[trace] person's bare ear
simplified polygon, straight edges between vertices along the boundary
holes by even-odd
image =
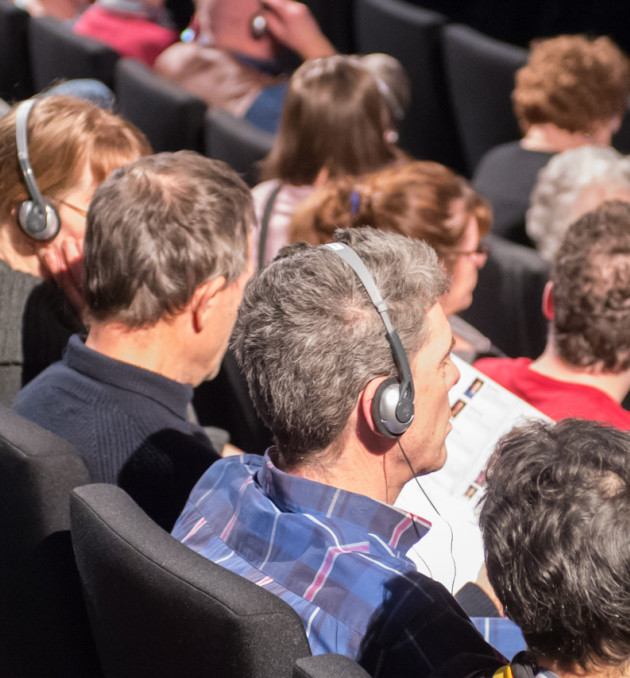
[[[542,310],[544,317],[548,320],[552,320],[554,317],[553,292],[553,281],[548,281],[544,289],[542,301]]]
[[[225,287],[226,281],[224,276],[218,276],[203,283],[197,287],[189,304],[193,320],[193,326],[196,332],[201,332],[205,327],[208,321],[213,307],[213,303],[217,296]]]

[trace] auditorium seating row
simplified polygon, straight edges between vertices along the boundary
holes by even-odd
[[[469,176],[485,151],[497,144],[519,138],[519,130],[511,109],[510,96],[515,71],[526,61],[528,50],[495,40],[463,25],[450,23],[444,15],[398,0],[353,0],[352,13],[344,12],[352,21],[353,36],[344,41],[337,35],[337,44],[353,44],[360,53],[382,51],[397,57],[408,71],[413,86],[411,108],[401,131],[401,145],[416,158],[440,161]],[[11,99],[23,98],[64,78],[97,77],[115,90],[120,111],[145,132],[157,152],[189,148],[228,161],[245,175],[251,185],[258,179],[252,164],[268,151],[274,137],[224,113],[209,113],[201,100],[158,78],[141,64],[120,58],[113,50],[89,39],[73,34],[68,26],[51,18],[31,19],[7,0],[0,0],[0,97]],[[628,115],[615,142],[621,152],[630,152],[630,119]],[[309,0],[320,15],[325,11],[313,0]]]
[[[0,405],[0,573],[0,675],[10,678],[108,678],[213,677],[220,678],[365,678],[368,674],[353,661],[338,655],[311,656],[302,623],[296,612],[276,596],[200,556],[164,532],[120,489],[113,485],[90,484],[86,467],[71,445]]]

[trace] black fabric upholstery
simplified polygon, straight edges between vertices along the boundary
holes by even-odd
[[[630,153],[630,108],[627,108],[619,131],[614,135],[612,144],[615,149],[626,155]]]
[[[117,65],[115,75],[115,91],[119,113],[138,127],[145,133],[155,152],[174,151],[185,149],[202,152],[203,148],[203,130],[206,105],[202,100],[179,87],[162,79],[140,62],[132,59],[121,59]]]
[[[113,88],[114,67],[119,57],[118,53],[108,46],[84,36],[74,34],[70,26],[51,17],[43,17],[31,18],[29,25],[29,50],[35,90],[39,91],[48,87],[57,81],[63,79],[93,78],[101,81],[109,87]]]
[[[88,473],[82,461],[70,445],[53,434],[22,418],[4,406],[0,406],[0,537],[2,544],[0,551],[0,675],[25,677],[56,676],[100,676],[96,654],[91,637],[70,541],[69,526],[69,495],[73,487],[89,482]]]
[[[369,674],[355,662],[349,658],[345,656],[337,654],[323,654],[325,655],[312,656],[298,659],[293,669],[292,678],[368,678]]]
[[[207,112],[205,132],[205,154],[209,157],[225,161],[236,171],[240,173],[249,186],[255,186],[260,180],[257,163],[268,154],[271,149],[275,136],[257,128],[244,119],[236,117],[223,110],[216,110]]]
[[[71,498],[72,537],[93,630],[105,675],[128,678],[185,676],[189,678],[216,676],[223,678],[279,678],[290,676],[294,660],[310,653],[302,623],[296,612],[277,597],[187,548],[153,523],[120,488],[108,485],[91,485],[76,489]]]
[[[479,281],[474,293],[473,303],[470,308],[460,314],[463,318],[491,339],[494,344],[509,356],[536,358],[541,354],[546,342],[547,322],[542,313],[542,294],[549,275],[549,265],[541,259],[536,250],[512,243],[497,236],[489,236],[484,240],[491,246],[491,252],[484,268],[479,271]]]
[[[441,54],[441,34],[447,18],[438,13],[412,6],[403,0],[356,0],[355,11],[355,28],[358,52],[385,52],[397,58],[407,70],[412,86],[412,102],[401,130],[400,146],[419,159],[439,161],[457,170],[462,170],[463,161],[448,99]]]
[[[446,75],[456,122],[469,175],[473,172],[483,154],[496,145],[520,138],[521,134],[511,105],[511,93],[514,87],[514,77],[517,70],[526,62],[528,53],[526,49],[508,44],[486,36],[464,25],[452,24],[445,27],[443,33],[443,46]]]
[[[331,2],[331,0],[303,0],[305,4],[310,8],[322,31],[340,53],[350,54],[355,52],[355,46],[353,26],[354,2],[350,0]]]
[[[471,582],[467,582],[455,595],[456,600],[469,617],[501,617],[500,613],[491,599],[482,588],[475,583]]]
[[[0,0],[0,65],[0,97],[9,101],[27,98],[32,94],[32,85],[28,49],[28,31],[29,13],[17,7],[9,0]]]

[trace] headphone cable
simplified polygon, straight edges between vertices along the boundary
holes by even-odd
[[[420,483],[407,455],[406,454],[399,438],[395,438],[406,462],[419,489],[435,512],[440,519],[446,523],[450,533],[450,554],[453,566],[453,574],[450,591],[454,596],[454,589],[457,572],[456,562],[453,551],[454,543],[454,533],[449,521],[444,518]],[[431,569],[427,563],[414,547],[415,552],[427,569],[431,578],[433,578]],[[421,539],[414,521],[414,527],[419,540]]]

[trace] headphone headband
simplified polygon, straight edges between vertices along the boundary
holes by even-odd
[[[20,103],[16,110],[16,141],[18,161],[30,199],[21,203],[17,209],[17,218],[18,224],[27,235],[37,240],[44,241],[52,240],[58,234],[60,227],[60,218],[54,205],[43,197],[37,185],[28,152],[27,124],[30,113],[38,99],[32,98]]]
[[[347,263],[356,274],[366,291],[370,300],[376,309],[386,329],[386,335],[398,374],[398,383],[394,380],[386,380],[375,394],[373,410],[376,424],[380,431],[389,437],[397,437],[406,431],[414,417],[414,402],[415,392],[411,370],[407,356],[401,341],[389,318],[388,308],[372,276],[363,262],[353,249],[342,243],[334,242],[321,246],[333,252]]]

